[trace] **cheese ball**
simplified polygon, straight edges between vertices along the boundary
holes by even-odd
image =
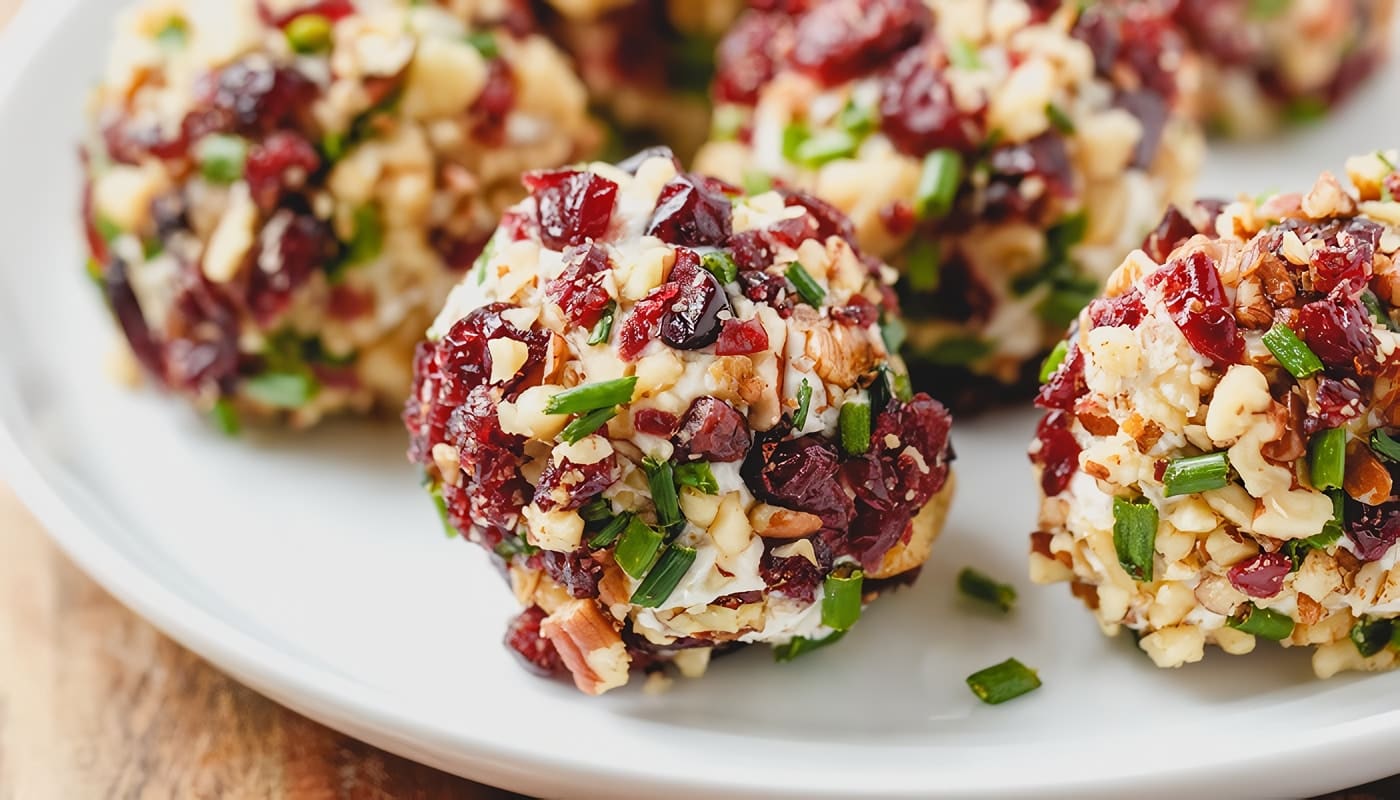
[[[587,116],[585,91],[563,56],[544,37],[520,31],[506,3],[476,3],[477,17],[410,0],[259,0],[147,0],[122,15],[105,76],[90,97],[90,135],[84,147],[84,213],[92,277],[100,286],[137,360],[162,387],[182,395],[232,430],[240,416],[307,426],[329,413],[398,406],[410,383],[413,348],[452,286],[478,255],[505,207],[519,199],[519,172],[566,163],[598,143],[597,129]]]
[[[1392,634],[1400,608],[1400,505],[1392,482],[1400,464],[1400,294],[1400,175],[1396,150],[1349,159],[1350,189],[1325,172],[1307,192],[1172,210],[1142,249],[1130,255],[1109,280],[1105,296],[1091,303],[1050,362],[1038,403],[1046,412],[1030,450],[1042,491],[1038,533],[1032,534],[1031,575],[1038,582],[1068,581],[1110,635],[1127,627],[1158,667],[1173,667],[1200,660],[1208,643],[1234,655],[1251,652],[1260,638],[1312,649],[1312,664],[1320,678],[1348,669],[1375,670],[1396,665]]]
[[[1194,178],[1202,149],[1197,129],[1177,111],[1178,85],[1190,71],[1165,3],[1088,3],[1013,0],[817,0],[797,10],[752,11],[739,21],[720,46],[715,87],[717,140],[705,146],[697,167],[752,186],[774,181],[809,190],[851,216],[860,246],[898,267],[909,333],[905,352],[918,386],[928,386],[959,410],[1032,395],[1035,367],[1107,276]]]
[[[420,465],[449,530],[490,550],[525,610],[511,627],[507,643],[536,671],[570,673],[579,690],[595,695],[627,683],[633,670],[660,671],[671,662],[687,677],[702,673],[711,655],[751,643],[769,644],[783,661],[838,639],[882,590],[915,578],[941,527],[951,490],[948,412],[928,395],[911,395],[902,363],[883,341],[897,307],[889,297],[891,270],[851,245],[849,223],[822,203],[795,191],[748,195],[718,180],[682,172],[669,151],[655,149],[623,162],[525,174],[530,197],[508,212],[478,265],[454,290],[417,354],[415,390],[405,409],[411,460]]]
[[[1252,0],[1178,0],[1176,18],[1203,67],[1200,98],[1200,112],[1213,129],[1231,136],[1256,137],[1270,133],[1286,122],[1312,120],[1326,113],[1372,75],[1388,54],[1395,0],[1280,0],[1271,3]]]

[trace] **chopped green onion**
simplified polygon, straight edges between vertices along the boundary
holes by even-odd
[[[1037,673],[1014,658],[1010,658],[1005,661],[979,671],[969,676],[966,681],[973,693],[983,702],[989,704],[999,704],[1028,693],[1038,688],[1042,685]]]
[[[751,195],[756,195],[768,192],[772,187],[772,180],[771,176],[764,172],[757,170],[746,170],[742,177],[742,186],[746,194]]]
[[[188,41],[188,26],[184,19],[179,17],[171,17],[166,24],[155,36],[157,42],[162,49],[169,51],[183,49]]]
[[[587,522],[598,522],[613,519],[611,504],[602,497],[596,497],[579,509],[580,516]]]
[[[793,284],[802,300],[811,306],[819,308],[824,300],[826,293],[800,262],[794,261],[787,269],[786,276]]]
[[[791,123],[784,128],[782,134],[781,151],[783,156],[788,162],[798,162],[798,150],[802,143],[808,139],[810,134],[806,126],[800,123]]]
[[[1322,371],[1324,366],[1316,354],[1289,328],[1281,323],[1277,323],[1262,336],[1264,343],[1280,364],[1296,378],[1308,378]]]
[[[895,316],[889,316],[881,321],[881,337],[888,353],[894,354],[900,351],[907,337],[907,329],[901,320]]]
[[[104,241],[111,242],[124,234],[123,228],[105,215],[97,214],[94,223],[99,235]]]
[[[589,539],[588,546],[592,549],[596,550],[604,548],[610,545],[632,526],[636,516],[629,512],[625,512],[613,518],[601,529]]]
[[[702,266],[716,278],[722,285],[726,285],[736,280],[739,272],[738,266],[731,255],[723,250],[706,253],[702,258]]]
[[[345,261],[347,265],[362,264],[373,260],[381,254],[383,248],[384,232],[383,225],[377,210],[373,205],[365,205],[355,211],[353,219],[353,231]]]
[[[915,212],[919,218],[940,217],[947,215],[952,209],[961,178],[962,166],[958,153],[952,149],[942,148],[929,153],[925,158],[916,191]]]
[[[1041,365],[1039,379],[1043,384],[1056,374],[1066,358],[1068,350],[1068,344],[1067,340],[1060,340]]]
[[[815,168],[834,160],[851,156],[856,152],[859,142],[852,134],[844,130],[831,129],[819,132],[807,138],[797,145],[794,152],[796,162],[804,166]]]
[[[1065,135],[1073,135],[1076,129],[1072,120],[1062,108],[1052,102],[1046,105],[1045,113],[1052,126]]]
[[[680,509],[673,468],[669,461],[658,461],[648,458],[643,461],[643,468],[646,473],[659,524],[663,529],[674,532],[677,527],[684,524],[684,518]]]
[[[1014,606],[1017,596],[1015,589],[1011,585],[1000,583],[988,576],[970,567],[966,567],[958,575],[957,584],[960,591],[967,596],[994,605],[1004,612],[1009,612]]]
[[[837,631],[820,639],[810,639],[803,637],[795,637],[786,644],[775,646],[774,651],[775,661],[782,663],[789,662],[801,656],[835,643],[845,636],[846,631]]]
[[[559,440],[569,444],[574,444],[593,433],[603,426],[618,413],[618,406],[611,406],[593,410],[575,418],[559,433]]]
[[[891,374],[891,380],[893,393],[896,398],[903,402],[910,402],[913,398],[912,384],[910,376],[906,373],[900,372],[896,372]]]
[[[621,378],[580,385],[552,396],[546,403],[544,410],[545,414],[583,414],[597,409],[626,404],[631,400],[637,381],[635,376]]]
[[[858,455],[869,451],[871,435],[871,409],[868,396],[862,392],[842,405],[839,412],[840,443],[843,451],[849,455]]]
[[[1294,629],[1294,620],[1287,615],[1273,610],[1256,606],[1252,603],[1247,603],[1243,609],[1227,619],[1227,626],[1271,641],[1280,641],[1289,637]]]
[[[793,419],[794,430],[801,432],[805,426],[808,417],[812,392],[812,388],[807,379],[803,377],[797,393],[798,407]]]
[[[918,238],[909,248],[905,262],[905,270],[910,289],[916,292],[932,292],[937,290],[941,281],[941,253],[937,242]]]
[[[1115,496],[1113,506],[1114,523],[1113,536],[1114,546],[1120,565],[1132,578],[1140,582],[1150,582],[1153,577],[1153,563],[1159,516],[1157,508],[1146,497],[1131,501]]]
[[[1315,489],[1322,490],[1342,487],[1345,473],[1346,430],[1342,428],[1334,428],[1315,434],[1312,440],[1309,453],[1311,481]]]
[[[716,495],[719,491],[719,485],[708,462],[692,462],[675,466],[674,473],[676,482],[682,486],[689,486],[709,495]]]
[[[1066,327],[1077,318],[1079,314],[1097,295],[1097,285],[1090,288],[1092,281],[1070,285],[1060,285],[1051,290],[1037,306],[1036,311],[1042,319],[1060,328]]]
[[[320,148],[327,161],[333,163],[339,160],[345,154],[347,141],[345,134],[340,132],[332,132],[324,135],[321,140]]]
[[[1363,618],[1355,623],[1351,629],[1349,635],[1351,640],[1362,657],[1370,657],[1382,651],[1391,642],[1394,629],[1393,620],[1381,618]]]
[[[664,541],[663,534],[637,518],[631,515],[613,553],[616,563],[630,576],[639,580],[643,578],[651,568]]]
[[[196,146],[195,154],[201,174],[209,183],[222,184],[230,184],[240,179],[243,175],[249,147],[247,141],[237,136],[218,134],[211,134],[202,138]]]
[[[1377,150],[1374,154],[1377,159],[1386,167],[1392,171],[1395,171],[1400,168],[1387,156],[1385,151]]]
[[[1293,0],[1248,0],[1246,14],[1248,18],[1255,20],[1267,20],[1275,18],[1287,11]]]
[[[493,550],[501,558],[508,561],[518,555],[528,557],[532,556],[540,552],[540,548],[530,544],[524,536],[520,534],[504,538]]]
[[[215,403],[210,412],[210,418],[218,429],[227,436],[237,436],[240,431],[240,421],[232,402],[227,398],[220,397]]]
[[[1400,443],[1381,430],[1377,429],[1371,432],[1370,441],[1370,447],[1376,454],[1390,461],[1400,463]]]
[[[493,33],[489,31],[470,32],[466,37],[466,42],[475,49],[485,59],[490,60],[499,57],[500,53],[499,45]]]
[[[293,51],[302,54],[308,54],[328,51],[332,45],[333,24],[330,19],[320,14],[308,13],[294,18],[285,28],[285,35],[289,44]]]
[[[956,68],[968,70],[979,70],[983,67],[977,47],[971,41],[964,39],[958,39],[949,47],[948,57],[951,64]]]
[[[1163,478],[1165,496],[1170,497],[1208,491],[1221,488],[1228,484],[1230,467],[1227,452],[1221,452],[1171,459],[1166,468]]]
[[[1326,115],[1328,108],[1327,102],[1322,98],[1315,96],[1296,97],[1283,108],[1283,116],[1288,123],[1300,124],[1315,121]]]
[[[849,100],[838,116],[838,124],[846,131],[858,137],[862,137],[873,131],[877,122],[875,110]]]
[[[837,631],[844,631],[852,627],[859,618],[862,610],[862,591],[864,574],[862,570],[849,564],[836,566],[824,581],[821,616],[822,624]]]
[[[610,339],[616,313],[616,302],[610,301],[602,316],[591,331],[587,344],[592,345],[607,344]]]
[[[253,399],[272,408],[293,409],[302,407],[318,393],[320,387],[314,378],[305,373],[284,373],[267,372],[248,378],[242,384],[243,391]]]
[[[951,366],[961,366],[970,364],[983,358],[992,352],[993,346],[990,342],[974,336],[956,336],[940,341],[918,354],[921,359],[932,364]]]
[[[446,536],[449,538],[453,538],[457,536],[459,532],[451,522],[445,499],[442,492],[441,486],[434,485],[430,491],[430,495]]]
[[[1384,326],[1392,332],[1400,332],[1400,328],[1384,308],[1379,298],[1370,290],[1364,290],[1361,295],[1361,299],[1373,321]]]
[[[711,122],[711,139],[715,141],[732,141],[738,138],[739,134],[747,120],[748,114],[741,106],[727,104],[718,106],[713,111]]]
[[[655,567],[648,573],[631,597],[631,602],[643,608],[656,608],[661,606],[674,591],[695,560],[696,552],[693,548],[673,545],[665,550]]]

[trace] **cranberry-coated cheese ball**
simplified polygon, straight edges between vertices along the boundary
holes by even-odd
[[[522,31],[507,2],[474,4],[475,14],[408,0],[146,0],[123,15],[106,74],[91,98],[92,134],[86,145],[85,212],[93,278],[100,284],[137,359],[156,380],[231,426],[241,414],[309,425],[328,412],[397,405],[410,383],[413,348],[449,291],[493,232],[500,212],[519,198],[519,172],[568,162],[597,144],[597,131],[587,116],[585,91],[565,59],[545,38]]]
[[[1172,210],[1142,250],[1133,253],[1109,280],[1105,296],[1089,305],[1062,349],[1057,349],[1038,403],[1047,410],[1031,449],[1044,497],[1032,542],[1031,573],[1037,582],[1069,581],[1109,634],[1128,627],[1158,666],[1172,667],[1202,659],[1206,643],[1236,655],[1253,651],[1259,638],[1313,648],[1313,667],[1322,678],[1347,669],[1381,670],[1397,663],[1392,634],[1400,608],[1400,503],[1393,483],[1400,452],[1400,313],[1400,176],[1395,151],[1349,159],[1350,190],[1325,172],[1307,193],[1194,207],[1187,215]]]
[[[449,527],[495,554],[525,610],[512,627],[507,641],[535,670],[570,672],[578,688],[593,695],[625,684],[632,670],[675,662],[684,675],[698,675],[713,652],[765,642],[787,659],[840,636],[883,588],[914,579],[942,525],[950,492],[947,411],[926,395],[910,395],[901,360],[887,351],[882,335],[892,319],[888,269],[851,246],[847,220],[800,193],[750,195],[710,178],[680,172],[669,152],[659,149],[624,162],[526,174],[531,196],[508,213],[477,266],[453,292],[418,353],[415,391],[405,410],[412,460],[422,465]]]
[[[1395,0],[1178,0],[1177,20],[1202,64],[1200,110],[1211,126],[1228,135],[1246,137],[1263,135],[1275,130],[1282,121],[1314,119],[1342,100],[1375,71],[1388,54]]]
[[[697,167],[733,181],[782,181],[811,191],[851,216],[860,246],[897,266],[909,330],[906,353],[917,384],[939,392],[959,409],[1032,394],[1035,367],[1107,276],[1194,178],[1201,150],[1198,131],[1178,110],[1178,85],[1191,72],[1165,2],[1062,3],[1050,0],[816,0],[746,14],[720,46],[715,87],[717,139],[702,150]]]

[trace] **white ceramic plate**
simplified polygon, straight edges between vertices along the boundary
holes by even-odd
[[[472,778],[534,794],[623,797],[726,795],[1000,796],[1039,793],[1085,796],[1167,796],[1193,790],[1215,795],[1300,795],[1350,786],[1400,770],[1400,673],[1312,681],[1306,653],[1271,648],[1244,659],[1211,652],[1203,664],[1158,672],[1126,637],[1108,641],[1063,587],[1032,588],[1022,576],[1035,499],[1023,451],[1035,418],[1028,412],[995,415],[958,426],[960,494],[947,531],[918,587],[882,600],[842,645],[784,666],[760,649],[720,660],[707,677],[655,698],[630,688],[596,700],[522,672],[499,643],[513,601],[481,551],[444,537],[403,456],[404,436],[396,425],[334,424],[302,436],[223,438],[172,400],[110,386],[101,367],[114,331],[83,273],[75,228],[80,97],[100,65],[115,0],[30,0],[0,45],[0,459],[14,485],[70,555],[110,591],[187,646],[281,703],[373,744]],[[1305,186],[1320,167],[1338,168],[1344,155],[1396,144],[1400,71],[1396,66],[1329,123],[1274,143],[1218,150],[1204,188],[1221,193]],[[1041,670],[1044,689],[1002,707],[980,706],[963,684],[966,674],[1013,655]],[[1015,581],[1023,603],[1008,619],[973,608],[957,597],[951,578],[966,564]]]

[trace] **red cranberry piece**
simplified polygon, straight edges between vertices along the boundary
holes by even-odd
[[[267,5],[265,0],[259,0],[258,5],[259,16],[265,24],[284,28],[298,17],[309,14],[315,14],[336,21],[354,13],[354,7],[350,0],[319,0],[319,2],[310,2],[289,12],[275,14]]]
[[[761,235],[769,241],[770,245],[779,245],[795,249],[804,241],[818,238],[819,225],[816,219],[809,214],[798,218],[792,218],[781,220],[761,231]]]
[[[849,218],[834,206],[806,192],[785,187],[780,187],[776,190],[783,196],[786,207],[800,207],[805,209],[816,223],[815,237],[824,240],[833,236],[838,236],[849,241],[854,240],[854,227]]]
[[[507,338],[528,344],[527,362],[513,378],[507,380],[505,389],[509,390],[519,383],[523,377],[542,363],[549,336],[546,331],[523,331],[502,318],[501,313],[516,306],[505,303],[494,303],[474,310],[454,325],[438,344],[436,359],[437,366],[444,379],[459,385],[465,389],[472,389],[484,384],[491,373],[491,358],[487,342],[492,339]]]
[[[618,169],[634,176],[645,162],[654,158],[668,158],[678,172],[682,171],[682,165],[669,146],[653,146],[641,150],[617,164]]]
[[[1111,298],[1097,298],[1089,304],[1089,311],[1092,328],[1126,326],[1134,329],[1138,327],[1146,314],[1140,291],[1134,287],[1127,293]]]
[[[879,318],[879,308],[873,303],[861,295],[854,295],[849,304],[831,309],[831,317],[839,323],[850,327],[863,328],[875,324]]]
[[[919,41],[932,24],[932,15],[921,0],[829,0],[807,11],[797,23],[791,59],[794,67],[827,85],[835,85],[858,77],[876,68],[895,54]]]
[[[509,210],[502,215],[499,227],[504,234],[508,242],[515,242],[539,236],[539,225],[535,217],[513,210]]]
[[[1148,284],[1162,289],[1165,304],[1172,319],[1193,348],[1200,354],[1222,366],[1241,362],[1244,354],[1244,344],[1214,262],[1207,254],[1198,251],[1180,259],[1172,260],[1168,265],[1149,276]]]
[[[662,314],[659,325],[660,338],[671,347],[682,350],[694,350],[713,344],[720,334],[722,319],[732,317],[732,311],[727,294],[713,274],[699,267],[699,257],[692,251],[678,248],[671,278],[680,288],[677,298]]]
[[[567,265],[560,275],[545,286],[545,294],[563,310],[567,319],[575,325],[591,328],[599,321],[612,300],[602,285],[603,273],[612,268],[611,262],[605,249],[589,242],[568,252],[564,256]]]
[[[547,574],[567,590],[572,597],[582,599],[599,597],[598,583],[603,577],[603,566],[592,558],[586,550],[581,550],[570,553],[547,551],[542,552],[542,567]]]
[[[481,92],[468,109],[468,114],[473,121],[472,137],[486,145],[496,146],[504,143],[507,120],[517,101],[517,90],[515,76],[510,66],[504,59],[494,58],[489,61],[486,81]]]
[[[678,460],[729,462],[740,460],[747,454],[750,444],[750,432],[745,417],[728,403],[710,396],[703,396],[694,400],[680,422],[680,426],[673,440]]]
[[[872,440],[877,446],[872,452],[886,464],[895,481],[892,499],[912,510],[920,508],[941,489],[946,481],[952,456],[949,444],[951,416],[943,405],[926,394],[920,393],[907,402],[892,401],[877,417],[873,430]],[[919,455],[916,459],[910,452],[910,448]],[[861,489],[857,486],[857,495],[861,496]]]
[[[1076,345],[1071,344],[1064,361],[1059,368],[1044,385],[1037,396],[1036,405],[1042,408],[1072,411],[1078,398],[1088,391],[1084,376],[1084,358]]]
[[[1264,552],[1230,568],[1227,574],[1229,581],[1236,589],[1253,598],[1267,598],[1276,596],[1282,588],[1284,580],[1292,568],[1292,560],[1282,553],[1272,553]]]
[[[534,495],[534,502],[544,511],[555,509],[571,510],[581,507],[617,481],[619,474],[615,457],[611,455],[593,464],[576,464],[566,459],[556,463],[552,458],[541,473]]]
[[[562,660],[552,642],[541,634],[541,623],[547,615],[540,606],[531,606],[516,617],[509,626],[505,638],[505,644],[519,658],[526,669],[541,676],[549,676],[562,674],[565,668]]]
[[[716,354],[721,356],[734,355],[745,355],[766,351],[770,344],[766,329],[757,319],[744,320],[726,319],[716,341]]]
[[[840,456],[835,446],[817,434],[779,442],[767,441],[752,449],[743,469],[746,484],[754,495],[765,502],[821,516],[825,528],[845,531],[854,513],[853,503],[840,484]]]
[[[437,228],[430,231],[428,237],[430,246],[441,258],[445,266],[450,270],[457,273],[463,273],[473,266],[483,250],[488,239],[482,238],[479,234],[469,237],[459,237],[442,228]]]
[[[1349,294],[1358,292],[1366,287],[1372,277],[1375,252],[1381,233],[1380,226],[1368,220],[1354,220],[1329,238],[1328,243],[1314,253],[1310,263],[1315,291],[1329,293],[1338,288]]]
[[[1036,439],[1040,447],[1030,455],[1032,463],[1042,466],[1041,487],[1047,497],[1057,496],[1067,488],[1073,476],[1078,470],[1078,459],[1081,449],[1069,428],[1072,417],[1066,411],[1056,410],[1046,415],[1037,426]]]
[[[811,542],[819,563],[814,564],[803,556],[780,558],[772,555],[772,548],[786,543],[779,541],[767,548],[760,562],[760,575],[772,591],[802,602],[812,602],[816,600],[821,585],[834,560],[831,549],[821,537],[812,537]]]
[[[960,250],[946,255],[940,271],[939,285],[934,295],[922,294],[918,302],[930,315],[951,321],[979,325],[987,322],[998,301],[995,295],[982,276],[975,272]]]
[[[341,284],[331,287],[327,307],[327,313],[330,318],[340,321],[350,321],[372,314],[376,306],[376,295],[372,292]]]
[[[881,129],[901,152],[917,157],[939,148],[949,148],[966,153],[973,152],[982,138],[982,108],[970,115],[959,109],[955,103],[950,89],[939,70],[931,64],[925,47],[916,47],[903,54],[894,64],[882,80],[880,101]]]
[[[713,88],[715,102],[755,105],[760,91],[778,71],[772,55],[772,44],[780,31],[787,27],[787,22],[777,15],[750,12],[741,16],[721,41],[716,52],[716,73]]]
[[[307,179],[320,169],[321,159],[315,148],[303,136],[287,131],[278,131],[250,149],[245,168],[245,176],[254,202],[266,213],[276,208],[284,192],[300,190],[306,185]]]
[[[776,309],[783,318],[790,315],[793,304],[792,298],[788,294],[787,281],[781,276],[755,270],[740,272],[738,278],[745,296],[752,301],[764,303]]]
[[[1174,205],[1170,205],[1155,229],[1149,234],[1141,248],[1155,263],[1164,264],[1177,247],[1198,233],[1196,226]]]
[[[840,554],[854,556],[868,572],[879,568],[886,554],[906,536],[912,516],[907,508],[884,511],[857,502],[857,511],[850,528],[850,535]]]
[[[1340,427],[1349,421],[1360,416],[1364,410],[1361,391],[1356,381],[1351,378],[1338,380],[1322,375],[1319,379],[1316,397],[1318,408],[1318,414],[1316,418],[1305,420],[1304,426],[1308,433]]]
[[[119,258],[114,258],[106,263],[103,275],[103,288],[108,304],[117,320],[136,358],[152,375],[164,378],[164,368],[160,345],[149,328],[130,283],[126,262]]]
[[[618,187],[616,183],[593,173],[575,170],[531,171],[523,176],[523,182],[536,201],[536,214],[542,243],[550,249],[559,250],[594,239],[602,238],[608,230],[615,205]]]
[[[1371,321],[1359,302],[1346,297],[1332,297],[1306,304],[1299,310],[1296,328],[1297,333],[1327,366],[1349,371],[1363,371],[1374,362],[1376,343],[1371,330]]]
[[[478,386],[470,391],[461,405],[452,409],[445,431],[447,441],[457,448],[461,465],[460,494],[448,492],[449,486],[444,486],[444,499],[448,501],[450,520],[462,531],[476,530],[482,535],[484,544],[491,547],[516,530],[523,507],[531,500],[535,491],[519,472],[525,439],[501,430],[497,413],[498,398],[488,386]]]
[[[231,299],[218,287],[210,283],[196,270],[181,273],[178,291],[166,324],[164,358],[167,384],[177,388],[197,392],[216,388],[221,392],[230,391],[235,384],[240,365],[237,312]]]
[[[1088,6],[1080,16],[1072,35],[1089,45],[1095,56],[1097,71],[1103,77],[1123,83],[1122,72],[1127,71],[1149,90],[1166,99],[1174,98],[1177,86],[1175,65],[1185,45],[1171,16],[1175,4],[1138,2],[1134,0],[1119,0],[1115,2],[1100,2]]]
[[[667,243],[691,247],[724,245],[731,233],[731,204],[726,196],[705,189],[688,175],[679,175],[663,187],[646,234],[659,237]]]
[[[1350,520],[1344,529],[1353,546],[1354,552],[1364,562],[1376,561],[1386,554],[1400,537],[1400,504],[1390,503],[1379,506],[1371,506],[1348,502],[1347,515]]]
[[[736,263],[742,271],[761,271],[773,264],[773,256],[768,243],[760,230],[750,230],[732,236],[728,243]]]
[[[1166,98],[1155,91],[1146,89],[1142,90],[1118,92],[1114,105],[1128,112],[1140,122],[1142,134],[1135,146],[1131,166],[1141,169],[1149,169],[1154,161],[1160,145],[1164,129],[1170,116],[1171,108]]]
[[[650,435],[669,439],[675,432],[680,422],[680,418],[674,414],[654,408],[643,408],[634,412],[633,419],[634,428],[638,431]]]
[[[618,355],[625,361],[631,362],[637,359],[650,341],[656,338],[658,325],[663,315],[681,291],[681,287],[675,282],[668,282],[652,290],[648,296],[637,302],[624,320],[618,334]]]
[[[150,155],[163,160],[179,160],[188,154],[188,139],[182,130],[171,139],[165,138],[161,130],[153,125],[138,125],[129,119],[117,118],[105,122],[101,129],[105,149],[108,156],[119,164],[138,165]]]
[[[1046,133],[1029,141],[993,149],[987,160],[992,172],[986,191],[986,215],[993,220],[1016,219],[1041,219],[1052,205],[1051,199],[1072,197],[1074,193],[1074,177],[1064,138],[1052,133]],[[1021,186],[1028,178],[1036,178],[1043,184],[1044,190],[1033,194],[1022,193]]]
[[[265,64],[243,61],[228,65],[197,89],[202,97],[201,103],[185,120],[185,135],[192,143],[208,133],[231,132],[253,137],[266,136],[279,129],[316,130],[310,115],[310,107],[318,92],[317,87],[299,72],[291,69],[278,69]]]
[[[93,202],[91,179],[85,181],[82,193],[82,203],[81,212],[85,238],[90,256],[100,265],[105,266],[110,259],[110,253],[105,239],[98,230]]]
[[[881,223],[892,236],[901,237],[912,233],[917,222],[912,206],[906,200],[898,200],[881,208],[878,213]]]
[[[306,282],[313,274],[335,258],[338,252],[338,245],[328,226],[316,218],[283,210],[274,215],[261,231],[258,255],[248,285],[248,305],[261,324],[268,324],[285,310],[290,302],[292,293]]]

